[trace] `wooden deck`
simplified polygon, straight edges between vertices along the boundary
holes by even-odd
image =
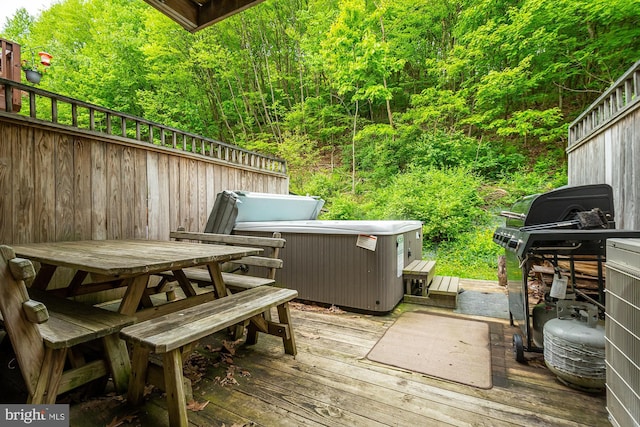
[[[277,337],[262,336],[255,347],[239,347],[233,359],[234,371],[230,374],[229,363],[219,363],[219,353],[213,352],[205,345],[200,352],[201,360],[194,364],[203,370],[191,369],[191,378],[203,377],[192,384],[195,402],[208,404],[198,411],[189,411],[190,423],[195,426],[298,426],[302,425],[329,426],[508,426],[515,425],[538,426],[609,426],[604,394],[592,395],[574,390],[559,383],[545,366],[540,354],[526,354],[531,359],[526,366],[515,362],[511,347],[511,337],[516,330],[510,327],[507,320],[475,316],[465,316],[489,322],[491,331],[493,388],[486,390],[437,379],[372,362],[365,358],[368,352],[402,312],[413,310],[452,314],[452,310],[403,303],[391,315],[377,316],[332,311],[304,306],[291,308],[298,349],[296,358],[284,354],[281,341]],[[141,425],[168,426],[165,400],[154,390],[144,406],[134,409],[127,406],[122,397],[114,395],[71,404],[71,426]],[[460,281],[463,289],[484,292],[504,292],[491,282]],[[209,344],[215,349],[226,336],[218,334]],[[221,386],[222,382],[238,383]]]

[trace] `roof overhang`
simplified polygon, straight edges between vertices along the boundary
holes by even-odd
[[[175,21],[188,31],[193,33],[228,17],[243,10],[262,2],[264,0],[203,0],[199,1],[193,0],[144,0],[149,4]]]

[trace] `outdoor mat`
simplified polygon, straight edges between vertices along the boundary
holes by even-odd
[[[370,351],[367,358],[373,361],[480,388],[488,389],[492,387],[492,375],[489,325],[485,322],[469,320],[420,312],[407,312],[402,314]]]
[[[464,290],[458,294],[457,303],[457,307],[452,311],[455,313],[473,315],[503,319],[509,319],[508,299],[506,293],[500,292],[483,292],[471,290]]]

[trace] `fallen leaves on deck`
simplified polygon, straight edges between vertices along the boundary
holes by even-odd
[[[209,401],[199,402],[192,400],[187,403],[187,409],[195,412],[200,411],[202,411],[209,403]]]
[[[308,339],[313,339],[313,340],[321,338],[320,337],[320,336],[315,334],[304,332],[298,331],[296,334]]]
[[[190,354],[188,359],[184,362],[183,367],[183,372],[184,376],[190,380],[194,384],[200,381],[204,375],[207,369],[208,360],[202,355],[196,352]]]
[[[293,302],[289,302],[290,307],[297,310],[301,311],[316,312],[327,313],[342,314],[347,312],[334,305],[328,307],[309,304],[305,304],[297,302],[291,301]]]
[[[214,378],[215,381],[222,386],[233,385],[238,385],[238,383],[234,376],[235,374],[236,366],[234,365],[230,365],[227,369],[225,377],[222,378],[218,376]]]
[[[251,375],[249,371],[241,368],[234,364],[234,357],[236,354],[237,347],[244,342],[243,338],[233,341],[223,340],[220,347],[214,348],[210,345],[206,345],[205,349],[213,353],[218,353],[219,359],[219,362],[213,366],[219,367],[221,363],[227,365],[225,376],[216,376],[213,380],[221,386],[237,385],[239,384],[235,378],[236,374],[242,377],[250,377]]]
[[[118,427],[126,423],[128,424],[133,422],[137,417],[137,414],[133,413],[134,414],[129,414],[122,417],[114,417],[114,419],[105,427]]]

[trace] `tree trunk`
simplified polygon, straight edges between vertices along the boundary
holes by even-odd
[[[356,169],[355,146],[355,138],[356,134],[357,120],[359,109],[359,102],[360,101],[356,100],[356,108],[354,116],[353,126],[352,143],[352,193],[355,194],[355,183]]]
[[[390,99],[386,99],[386,106],[389,123],[392,128],[394,128],[394,124],[392,114],[390,103]],[[382,42],[385,43],[386,41],[385,30],[382,17],[381,15],[379,19],[382,37]],[[386,91],[388,89],[386,77],[383,72],[383,85]]]
[[[500,255],[498,258],[498,284],[501,286],[506,287],[507,285],[506,262],[506,260],[504,255]]]

